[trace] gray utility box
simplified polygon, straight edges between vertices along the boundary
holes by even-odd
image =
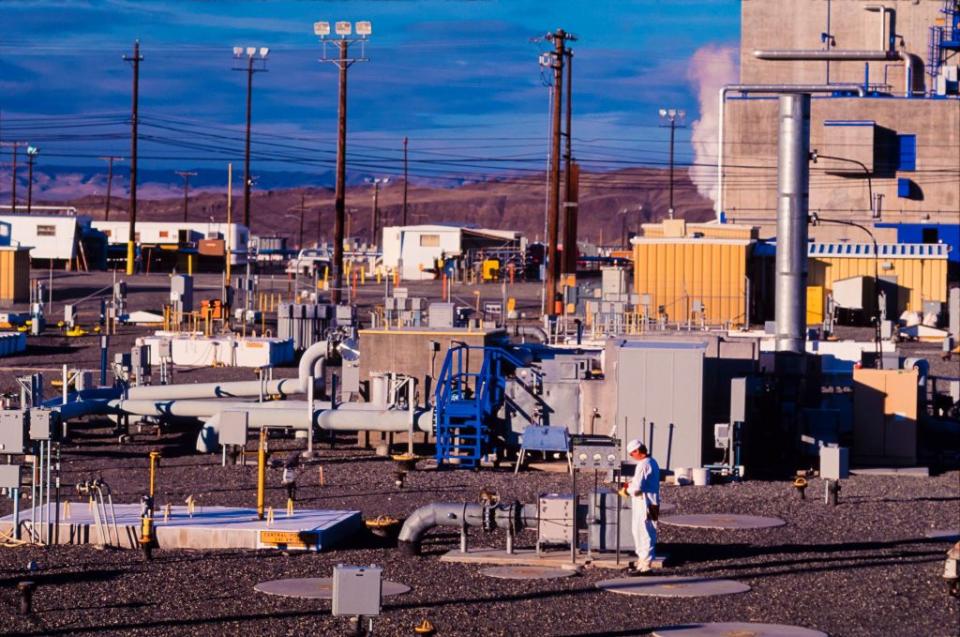
[[[50,440],[59,438],[59,413],[43,408],[31,408],[29,412],[29,435],[32,440]]]
[[[249,416],[248,412],[236,410],[227,410],[220,412],[219,425],[219,441],[222,446],[228,445],[245,446],[247,441],[248,431]]]
[[[544,494],[539,497],[538,515],[539,519],[538,530],[538,546],[546,544],[571,544],[573,540],[574,496],[565,494]]]
[[[618,349],[616,374],[617,392],[617,438],[626,441],[637,439],[643,440],[662,469],[671,470],[676,467],[701,467],[703,463],[704,417],[704,361],[706,344],[697,342],[659,341],[623,341]],[[627,460],[626,445],[622,445],[622,459]]]
[[[376,616],[380,615],[382,592],[382,568],[375,566],[358,566],[338,565],[334,567],[332,582],[332,615],[337,616]]]
[[[431,303],[428,308],[428,326],[434,328],[450,328],[454,327],[455,321],[455,307],[453,303]]]
[[[620,502],[619,526],[620,544],[621,551],[632,551],[634,547],[631,525],[631,498],[622,498],[612,491],[606,490],[598,490],[590,494],[590,512],[588,516],[589,544],[590,549],[596,551],[615,551],[617,547],[617,503]]]
[[[820,448],[820,478],[826,480],[835,480],[846,479],[849,475],[849,449],[844,447],[825,446]]]
[[[28,420],[26,412],[15,410],[2,410],[0,414],[0,454],[22,454],[27,453],[28,431]]]
[[[19,489],[21,485],[21,478],[20,465],[0,465],[0,489],[6,489],[10,490],[15,489]]]
[[[170,288],[170,300],[173,305],[179,304],[180,310],[184,312],[193,312],[193,280],[192,276],[178,274],[171,277]]]

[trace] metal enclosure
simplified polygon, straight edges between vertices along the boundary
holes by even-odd
[[[228,410],[220,412],[219,427],[219,441],[221,445],[232,445],[243,446],[246,444],[248,435],[249,413],[245,411]]]
[[[325,304],[312,304],[280,303],[277,309],[277,334],[280,339],[289,339],[293,341],[294,350],[303,351],[318,341],[323,340],[330,325],[330,319],[332,312],[332,306]]]
[[[544,494],[539,497],[538,506],[539,525],[538,530],[538,546],[548,544],[570,544],[573,540],[573,524],[575,512],[573,495],[565,494]]]
[[[663,469],[669,470],[675,467],[700,467],[703,462],[704,390],[704,360],[706,344],[693,342],[657,342],[623,341],[619,348],[616,374],[617,380],[617,437],[625,441],[637,438],[645,442],[651,454]],[[621,452],[622,459],[626,460],[626,444]]]
[[[183,312],[193,312],[193,277],[188,275],[178,274],[171,277],[170,286],[170,301],[175,307],[179,305],[179,309]]]
[[[617,501],[620,500],[619,532],[620,538],[619,548],[625,552],[632,551],[634,547],[631,525],[631,515],[630,498],[621,498],[614,492],[607,490],[599,490],[590,494],[590,510],[591,514],[588,518],[589,534],[589,546],[591,550],[602,551],[614,551],[617,547],[617,535],[618,531],[617,516]]]
[[[382,595],[382,568],[375,566],[359,566],[337,565],[333,569],[332,588],[332,615],[337,616],[378,616],[380,612]]]
[[[849,475],[849,449],[844,447],[825,446],[820,448],[820,478],[826,480],[835,480],[846,479]]]
[[[59,421],[59,412],[55,412],[51,410],[42,408],[33,408],[29,410],[29,435],[32,440],[49,440],[59,438],[59,433],[58,427]]]
[[[5,489],[9,490],[18,489],[21,487],[21,478],[20,465],[0,465],[0,489]]]
[[[453,303],[431,303],[428,308],[428,325],[433,328],[450,328],[454,327],[455,317],[455,307]]]
[[[27,452],[27,434],[28,422],[26,412],[15,410],[2,410],[0,414],[0,453],[7,454],[22,454]]]

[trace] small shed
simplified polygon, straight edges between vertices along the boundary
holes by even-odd
[[[14,304],[28,302],[30,290],[30,249],[25,247],[0,246],[0,307],[8,307]]]

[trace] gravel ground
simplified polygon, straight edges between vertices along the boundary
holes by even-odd
[[[411,593],[388,599],[375,626],[380,635],[411,635],[418,621],[429,617],[441,635],[643,635],[658,626],[696,621],[751,621],[794,624],[822,630],[835,637],[865,635],[954,636],[960,633],[960,609],[940,579],[947,542],[924,539],[925,529],[960,527],[960,473],[953,471],[928,478],[854,477],[844,483],[838,508],[821,503],[822,484],[814,478],[804,502],[786,482],[759,482],[703,487],[664,487],[665,501],[676,503],[680,513],[732,512],[783,517],[785,527],[751,531],[713,531],[661,526],[661,549],[671,557],[666,573],[735,578],[754,587],[748,594],[683,600],[629,597],[596,591],[593,584],[612,575],[607,571],[587,569],[577,577],[543,581],[510,581],[480,577],[480,566],[440,563],[437,556],[459,544],[457,534],[441,530],[427,535],[422,557],[410,557],[362,538],[338,550],[320,554],[226,551],[157,551],[149,564],[135,551],[100,551],[90,547],[0,548],[0,635],[205,635],[242,629],[261,635],[338,634],[346,623],[329,615],[329,604],[271,597],[253,592],[255,583],[276,578],[329,576],[336,563],[383,565],[386,578],[413,586]],[[474,501],[482,487],[494,487],[505,499],[531,502],[540,492],[569,491],[569,478],[561,473],[532,471],[514,477],[511,471],[419,471],[409,475],[404,490],[393,486],[393,463],[351,446],[351,439],[343,435],[332,450],[323,445],[318,462],[323,466],[327,485],[320,488],[314,466],[302,471],[298,506],[360,510],[367,518],[383,514],[402,516],[431,501]],[[120,447],[104,421],[75,426],[71,442],[64,445],[64,485],[101,475],[112,487],[117,502],[136,502],[147,487],[147,451],[158,447],[163,453],[158,504],[178,504],[192,494],[201,505],[254,506],[255,467],[220,467],[219,457],[193,454],[195,432],[168,432],[159,440],[145,434]],[[68,339],[53,334],[32,340],[27,354],[2,360],[0,392],[15,389],[14,377],[39,368],[53,376],[63,363],[95,369],[99,361],[95,337]],[[110,283],[112,276],[56,273],[55,313],[65,299],[86,295]],[[133,309],[159,309],[169,290],[163,274],[130,282]],[[26,566],[32,559],[40,565],[33,618],[16,616],[16,583],[27,577]],[[177,381],[252,378],[251,369],[178,370]],[[941,361],[934,346],[908,344],[903,349],[930,357],[935,374],[958,375],[955,362]],[[285,498],[278,469],[269,471],[268,504],[282,511]],[[520,283],[510,291],[534,308],[540,287]],[[502,534],[474,532],[473,545],[503,546]],[[144,330],[124,327],[112,344],[125,348]],[[293,440],[273,439],[270,446],[280,458],[298,446]],[[479,286],[485,301],[499,298],[499,286]],[[413,295],[436,294],[431,283],[410,286]],[[364,304],[373,303],[378,293],[370,286],[361,291]],[[0,514],[10,513],[11,500],[0,497]],[[869,332],[850,330],[840,336],[869,338]],[[197,284],[215,285],[218,278],[205,275]],[[273,282],[276,290],[286,289],[282,275]],[[533,533],[526,532],[520,543],[533,544]],[[277,376],[294,375],[295,369],[277,370]]]

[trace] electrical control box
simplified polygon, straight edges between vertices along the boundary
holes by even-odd
[[[21,478],[20,465],[0,465],[0,489],[5,489],[10,490],[15,489],[19,489],[21,485]]]
[[[575,511],[574,495],[564,494],[543,494],[538,501],[538,545],[551,544],[571,544],[573,540],[573,526]]]
[[[594,436],[590,437],[572,436],[572,462],[574,469],[585,470],[607,470],[612,471],[620,468],[620,442],[617,438]]]
[[[247,442],[249,418],[248,412],[236,410],[228,410],[220,412],[219,427],[219,441],[221,445],[231,445],[244,446]]]
[[[49,440],[58,438],[59,430],[59,413],[48,409],[40,408],[33,408],[29,410],[29,435],[32,440]]]
[[[0,414],[0,454],[20,454],[27,453],[27,427],[28,420],[26,412],[15,410],[2,410]]]
[[[332,582],[332,615],[337,616],[378,616],[380,612],[382,595],[382,568],[375,566],[360,566],[338,565],[334,567]]]
[[[607,489],[600,489],[590,494],[590,512],[588,516],[589,544],[591,550],[600,551],[615,551],[617,547],[617,536],[619,531],[619,546],[621,551],[632,551],[634,547],[631,524],[631,498],[622,498],[617,494]]]
[[[849,475],[849,449],[844,447],[825,446],[820,448],[820,478],[826,480],[835,480],[846,479]]]
[[[171,277],[170,290],[170,300],[172,304],[179,305],[179,309],[183,312],[188,313],[193,311],[193,277],[186,275],[179,274]]]
[[[146,345],[135,345],[131,350],[131,368],[134,370],[143,370],[145,375],[150,373],[150,346]]]

